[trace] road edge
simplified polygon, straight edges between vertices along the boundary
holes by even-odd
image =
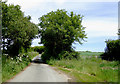
[[[13,79],[20,74],[28,68],[32,63],[29,63],[31,64],[27,64],[29,65],[27,66],[18,73],[8,80],[4,82],[11,82],[9,81]],[[4,83],[3,81],[2,84]]]
[[[49,66],[60,74],[63,74],[68,77],[68,82],[76,82],[74,80],[70,75],[59,69],[57,68],[59,67],[49,65]]]

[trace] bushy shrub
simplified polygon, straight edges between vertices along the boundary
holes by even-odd
[[[2,57],[2,76],[3,82],[4,82],[9,79],[11,78],[22,70],[27,66],[28,66],[33,58],[34,57],[40,54],[37,52],[31,51],[33,52],[21,53],[19,55],[12,57],[7,54],[3,54]]]
[[[120,40],[108,40],[107,42],[106,40],[107,47],[106,45],[105,53],[104,53],[101,55],[102,59],[109,60],[120,60]]]
[[[31,60],[36,56],[40,54],[39,53],[34,51],[30,51],[32,52],[25,53],[28,55]]]
[[[79,59],[79,53],[74,51],[70,52],[71,51],[62,51],[58,56],[59,59],[67,59],[71,60],[72,59]]]
[[[52,60],[56,59],[58,60],[65,59],[71,60],[72,59],[79,59],[80,57],[78,52],[73,51],[69,52],[71,51],[63,51],[59,54],[57,55],[59,56],[51,56],[49,53],[45,52],[43,53],[41,57],[43,61],[47,63],[49,60],[54,59]]]
[[[40,32],[39,33],[41,36],[41,42],[39,43],[44,44],[44,45],[47,49],[47,52],[42,55],[49,54],[50,56],[50,57],[58,59],[58,55],[63,51],[71,51],[72,45],[72,43],[77,42],[80,44],[82,44],[85,39],[87,38],[84,30],[86,28],[81,25],[82,19],[83,16],[72,13],[74,12],[69,13],[71,14],[67,13],[67,11],[63,9],[64,10],[59,10],[59,9],[56,11],[52,11],[41,17],[39,19],[40,22],[39,25],[41,28]],[[45,58],[48,56],[43,57]]]
[[[41,56],[41,58],[43,62],[47,63],[47,60],[48,62],[51,58],[51,55],[47,53],[43,52]]]
[[[31,50],[38,52],[39,52],[40,55],[43,51],[44,53],[44,46],[34,46],[36,47],[31,47]]]

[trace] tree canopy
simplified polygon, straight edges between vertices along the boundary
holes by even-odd
[[[72,11],[70,14],[66,12],[63,8],[63,10],[59,10],[59,9],[56,11],[52,11],[41,17],[39,19],[40,22],[39,25],[41,28],[40,32],[41,38],[41,43],[44,44],[45,48],[45,53],[48,53],[50,56],[47,58],[53,57],[58,58],[58,54],[62,52],[63,51],[72,51],[72,43],[75,42],[75,41],[80,43],[81,45],[83,40],[84,41],[86,37],[85,30],[84,32],[85,27],[82,26],[82,20],[83,16],[75,14]]]
[[[120,40],[119,39],[117,40],[108,40],[104,42],[106,42],[106,46],[105,51],[102,55],[101,53],[101,58],[105,60],[114,61],[112,60],[116,61],[120,61]]]
[[[20,6],[18,5],[14,6],[16,5],[7,5],[6,2],[2,2],[2,39],[3,49],[3,53],[6,49],[7,52],[6,53],[14,55],[17,55],[21,50],[23,47],[25,50],[29,47],[30,47],[32,39],[35,38],[35,37],[38,33],[38,29],[37,25],[36,25],[30,21],[31,17],[29,16],[25,16],[23,12],[20,10]]]

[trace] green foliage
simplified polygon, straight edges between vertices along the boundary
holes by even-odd
[[[106,52],[101,55],[102,59],[109,60],[120,60],[120,40],[109,40],[107,41],[106,42],[107,46],[105,51]]]
[[[57,9],[59,10],[53,12],[53,11],[46,14],[39,18],[40,22],[39,25],[41,28],[40,32],[41,38],[41,43],[44,44],[45,48],[44,57],[45,55],[45,54],[49,54],[50,56],[51,57],[45,56],[49,58],[48,59],[52,57],[54,58],[58,58],[58,54],[59,54],[63,51],[72,51],[72,43],[75,42],[75,41],[80,43],[81,45],[82,43],[82,39],[83,41],[85,37],[86,39],[86,35],[84,29],[86,29],[82,26],[81,22],[82,24],[82,17],[84,16],[78,15],[77,15],[72,12],[69,15],[66,10],[61,10]]]
[[[39,55],[39,53],[34,51],[30,51],[32,52],[27,52],[26,55],[29,56],[30,60],[32,60],[35,56]]]
[[[113,62],[109,61],[103,60],[99,58],[90,57],[92,58],[89,59],[85,58],[87,59],[82,58],[78,60],[74,59],[71,60],[67,59],[55,60],[51,59],[48,63],[49,64],[56,67],[61,70],[68,74],[72,79],[75,79],[71,81],[74,82],[87,82],[85,81],[90,82],[118,82],[118,69],[119,63],[116,61],[111,61]]]
[[[47,52],[42,53],[42,56],[41,57],[43,61],[48,62],[49,62],[50,59],[55,59],[59,60],[64,59],[70,59],[68,60],[75,59],[79,59],[80,57],[78,52],[73,51],[69,52],[71,51],[62,51],[62,52],[57,55],[59,56],[53,56],[55,57],[52,56]]]
[[[2,39],[3,49],[3,53],[7,53],[12,56],[19,55],[17,54],[21,53],[21,51],[24,52],[20,49],[24,49],[22,48],[26,49],[24,51],[27,51],[27,48],[29,48],[31,44],[32,39],[36,37],[35,35],[38,34],[38,29],[37,25],[33,24],[35,23],[30,22],[30,18],[32,17],[29,16],[25,17],[23,12],[20,10],[20,6],[19,5],[13,6],[15,5],[8,5],[4,2],[2,2]]]
[[[86,57],[93,56],[91,57],[95,56],[99,57],[102,53],[103,55],[103,52],[97,52],[85,51],[79,51],[80,56],[82,57]]]
[[[34,46],[36,47],[31,47],[32,50],[38,52],[39,52],[40,55],[43,51],[44,53],[44,46]]]
[[[15,75],[21,71],[27,66],[29,65],[27,64],[31,64],[30,63],[33,58],[34,57],[40,54],[36,52],[27,52],[29,53],[22,54],[22,53],[15,57],[12,57],[5,55],[2,56],[2,82],[6,82],[9,78],[10,79]]]
[[[49,59],[53,59],[52,56],[48,53],[49,52],[45,50],[42,54],[41,57],[43,61],[47,63],[47,61],[51,60]]]
[[[2,58],[2,81],[4,82],[12,77],[19,72],[30,63],[29,59],[26,59],[26,58],[22,56],[20,57],[12,58],[4,56]],[[28,63],[28,61],[29,61],[29,62]]]
[[[60,59],[70,59],[68,60],[75,59],[79,59],[80,57],[78,52],[72,51],[73,52],[65,51],[64,51],[62,52],[58,55],[59,60]]]

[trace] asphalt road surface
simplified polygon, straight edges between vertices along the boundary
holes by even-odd
[[[23,71],[14,77],[13,79],[9,80],[9,82],[68,82],[68,80],[69,78],[64,74],[60,72],[54,70],[53,68],[46,64],[40,63],[30,63],[32,64]],[[40,56],[41,55],[37,56],[34,58],[33,57],[33,61],[37,59],[37,61],[40,60],[38,61],[43,62],[39,59],[41,59]]]

